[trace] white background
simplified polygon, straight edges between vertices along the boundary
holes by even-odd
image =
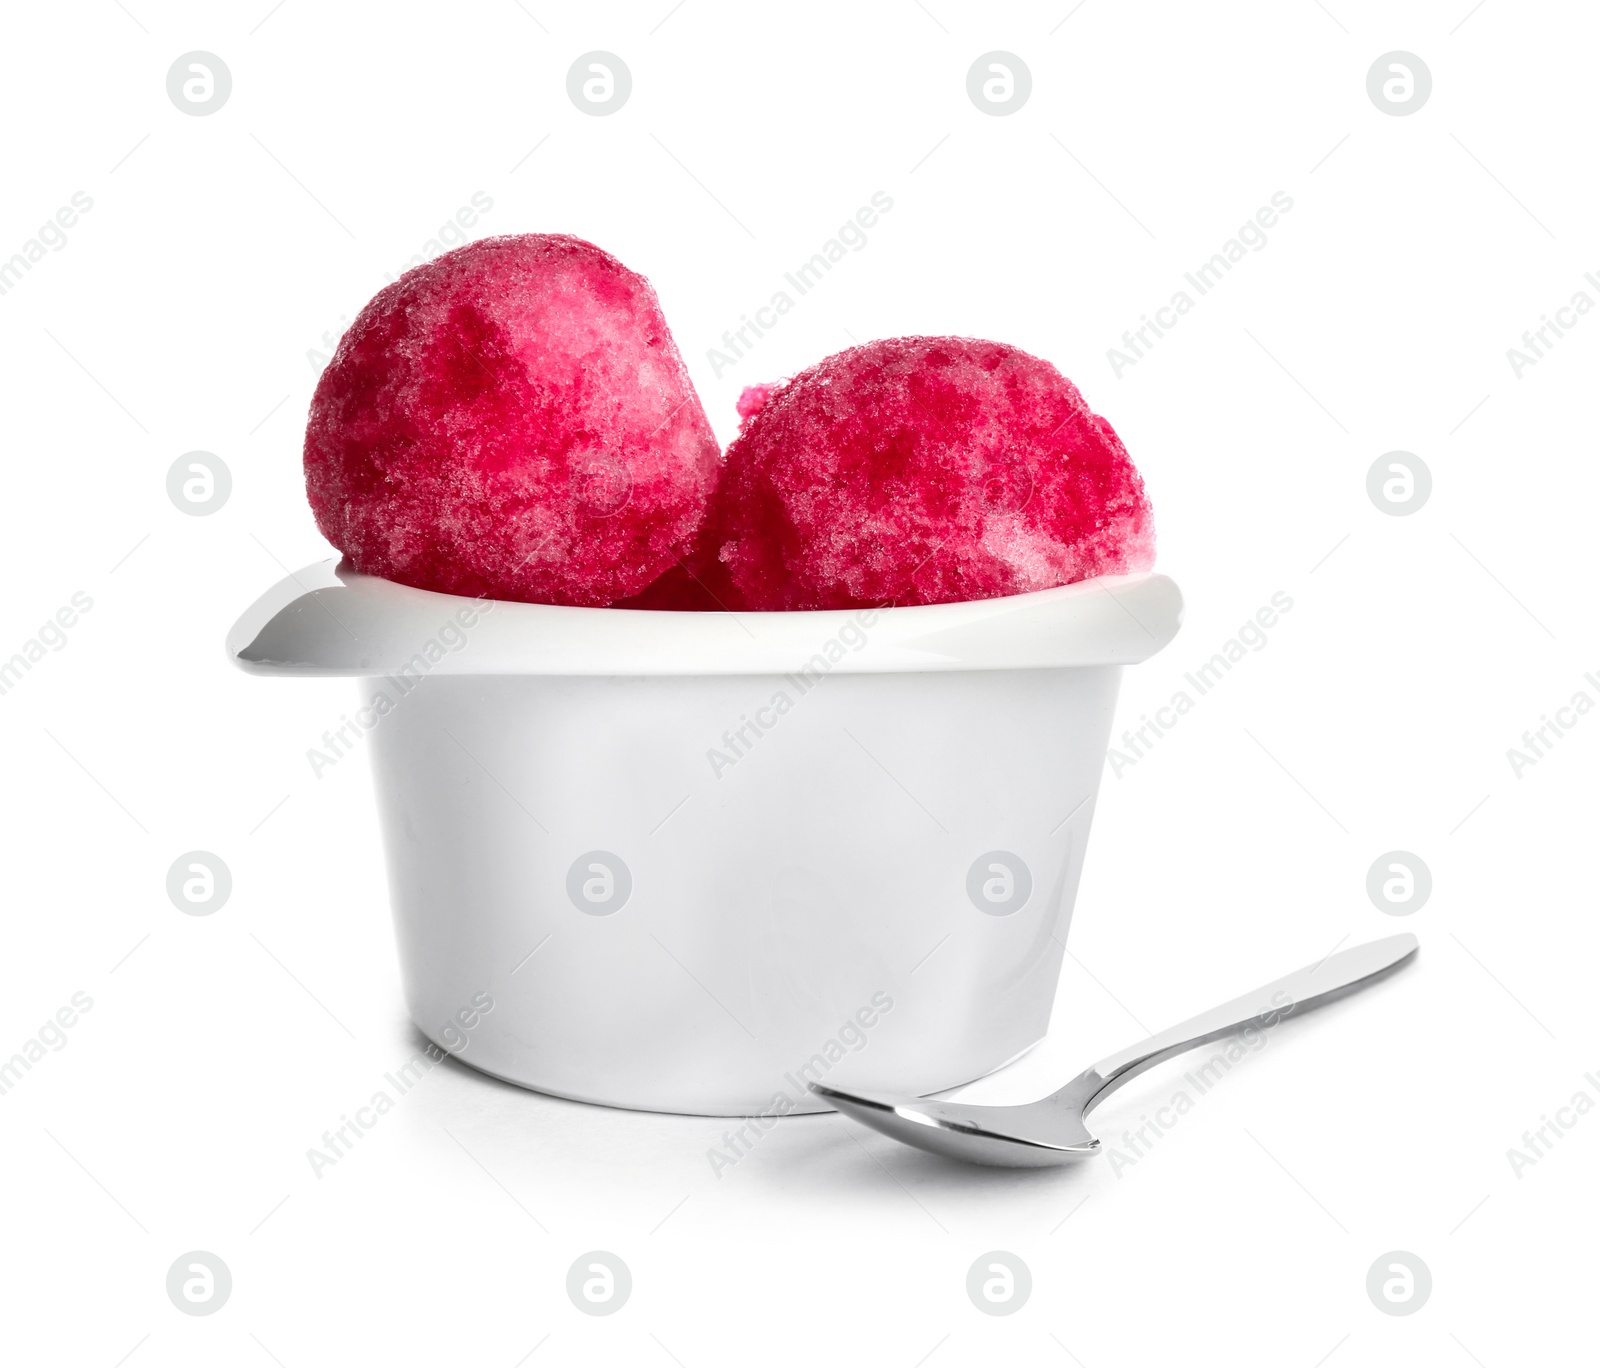
[[[0,653],[9,657],[78,590],[95,606],[0,702],[6,848],[0,1058],[82,991],[95,1005],[1,1100],[0,1332],[8,1361],[61,1364],[445,1364],[1025,1363],[1554,1363],[1591,1343],[1598,1119],[1591,1112],[1519,1178],[1506,1155],[1596,1072],[1593,713],[1518,778],[1505,753],[1599,669],[1589,532],[1596,500],[1592,314],[1518,379],[1505,352],[1600,270],[1593,150],[1598,19],[1586,6],[1290,0],[1245,5],[860,3],[376,6],[103,2],[7,10],[3,256],[82,190],[94,208],[0,300],[7,492]],[[713,423],[726,442],[741,385],[784,375],[857,339],[931,331],[1006,339],[1057,362],[1122,434],[1150,485],[1165,569],[1190,603],[1179,640],[1126,677],[1118,726],[1134,725],[1280,589],[1294,610],[1135,768],[1105,781],[1050,1041],[970,1097],[1024,1100],[1136,1037],[1350,942],[1415,929],[1421,962],[1368,995],[1283,1028],[1136,1164],[1029,1173],[960,1170],[822,1116],[785,1122],[721,1179],[705,1157],[728,1123],[553,1102],[450,1065],[436,1070],[340,1165],[314,1178],[305,1153],[416,1047],[399,991],[365,761],[313,776],[304,753],[355,701],[349,683],[249,679],[223,659],[227,625],[283,572],[328,555],[304,503],[298,451],[317,349],[478,190],[494,200],[475,232],[568,231],[594,240],[652,278]],[[895,204],[854,254],[731,371],[715,378],[705,353],[878,190]],[[1105,353],[1279,190],[1295,202],[1269,239],[1119,380]],[[563,1290],[571,1260],[598,1247],[627,1260],[635,1291],[614,1317],[580,1316]],[[179,916],[163,891],[173,858],[198,847],[231,866],[233,897],[211,918]],[[235,1291],[218,1315],[180,1316],[163,1291],[167,1266],[194,1248],[226,1260]],[[1416,851],[1435,880],[1426,908],[1398,922],[1366,898],[1367,867],[1389,849]],[[997,1248],[1028,1262],[1033,1300],[1007,1319],[980,1315],[963,1290],[969,1264]],[[220,513],[187,518],[166,498],[166,469],[195,448],[226,460],[235,489]],[[1364,1291],[1371,1262],[1398,1248],[1428,1263],[1433,1297],[1410,1318],[1381,1316]],[[1419,514],[1386,517],[1365,494],[1367,467],[1395,448],[1422,456],[1435,488]],[[635,85],[620,113],[595,119],[567,99],[566,69],[592,48],[621,55]],[[988,117],[965,94],[968,66],[994,48],[1023,57],[1034,92],[1016,115]],[[1419,113],[1391,118],[1367,98],[1367,68],[1394,48],[1421,55],[1435,85]],[[168,66],[198,48],[228,63],[234,91],[217,114],[187,117],[166,96]],[[1094,1118],[1109,1145],[1180,1086],[1175,1065],[1126,1088]]]

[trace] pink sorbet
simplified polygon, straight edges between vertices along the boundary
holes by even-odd
[[[807,610],[977,600],[1044,589],[1100,575],[1148,569],[1155,559],[1151,510],[1141,479],[1111,424],[1093,414],[1075,386],[1048,363],[1003,343],[950,337],[914,337],[875,342],[836,354],[776,387],[750,413],[728,452],[693,565],[719,603],[741,610]]]
[[[359,571],[440,592],[567,605],[602,606],[642,591],[686,552],[700,524],[720,458],[715,440],[649,282],[594,245],[569,235],[493,237],[461,247],[405,274],[373,298],[346,332],[314,393],[303,452],[308,496],[319,527]]]

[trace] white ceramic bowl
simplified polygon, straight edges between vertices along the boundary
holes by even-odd
[[[229,634],[229,655],[251,673],[359,676],[363,695],[353,723],[369,735],[406,996],[415,1024],[434,1041],[485,1072],[555,1095],[625,1107],[727,1116],[817,1110],[806,1080],[928,1094],[1000,1068],[1046,1034],[1122,668],[1150,656],[1175,635],[1182,613],[1177,586],[1159,574],[1107,577],[1029,595],[975,602],[855,612],[704,614],[582,609],[458,598],[399,586],[326,562],[290,578],[258,602]]]

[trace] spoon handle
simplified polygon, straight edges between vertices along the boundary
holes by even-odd
[[[1404,933],[1343,950],[1105,1058],[1062,1091],[1084,1107],[1162,1061],[1201,1045],[1235,1035],[1251,1027],[1267,1030],[1286,1017],[1312,1009],[1364,988],[1415,956],[1419,944],[1414,934]]]

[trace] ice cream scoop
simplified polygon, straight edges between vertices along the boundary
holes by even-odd
[[[577,606],[603,606],[640,592],[685,553],[697,531],[719,461],[718,447],[648,281],[599,248],[576,237],[531,234],[489,238],[459,248],[407,273],[373,298],[346,332],[315,391],[303,450],[308,496],[319,527],[360,572],[444,593]]]
[[[742,431],[730,446],[692,566],[717,600],[729,608],[773,611],[939,603],[1031,592],[1101,575],[1147,570],[1155,558],[1150,506],[1139,475],[1111,424],[1093,414],[1077,388],[1049,363],[1003,343],[952,337],[908,337],[870,343],[836,354],[766,392],[754,387],[741,396]]]

